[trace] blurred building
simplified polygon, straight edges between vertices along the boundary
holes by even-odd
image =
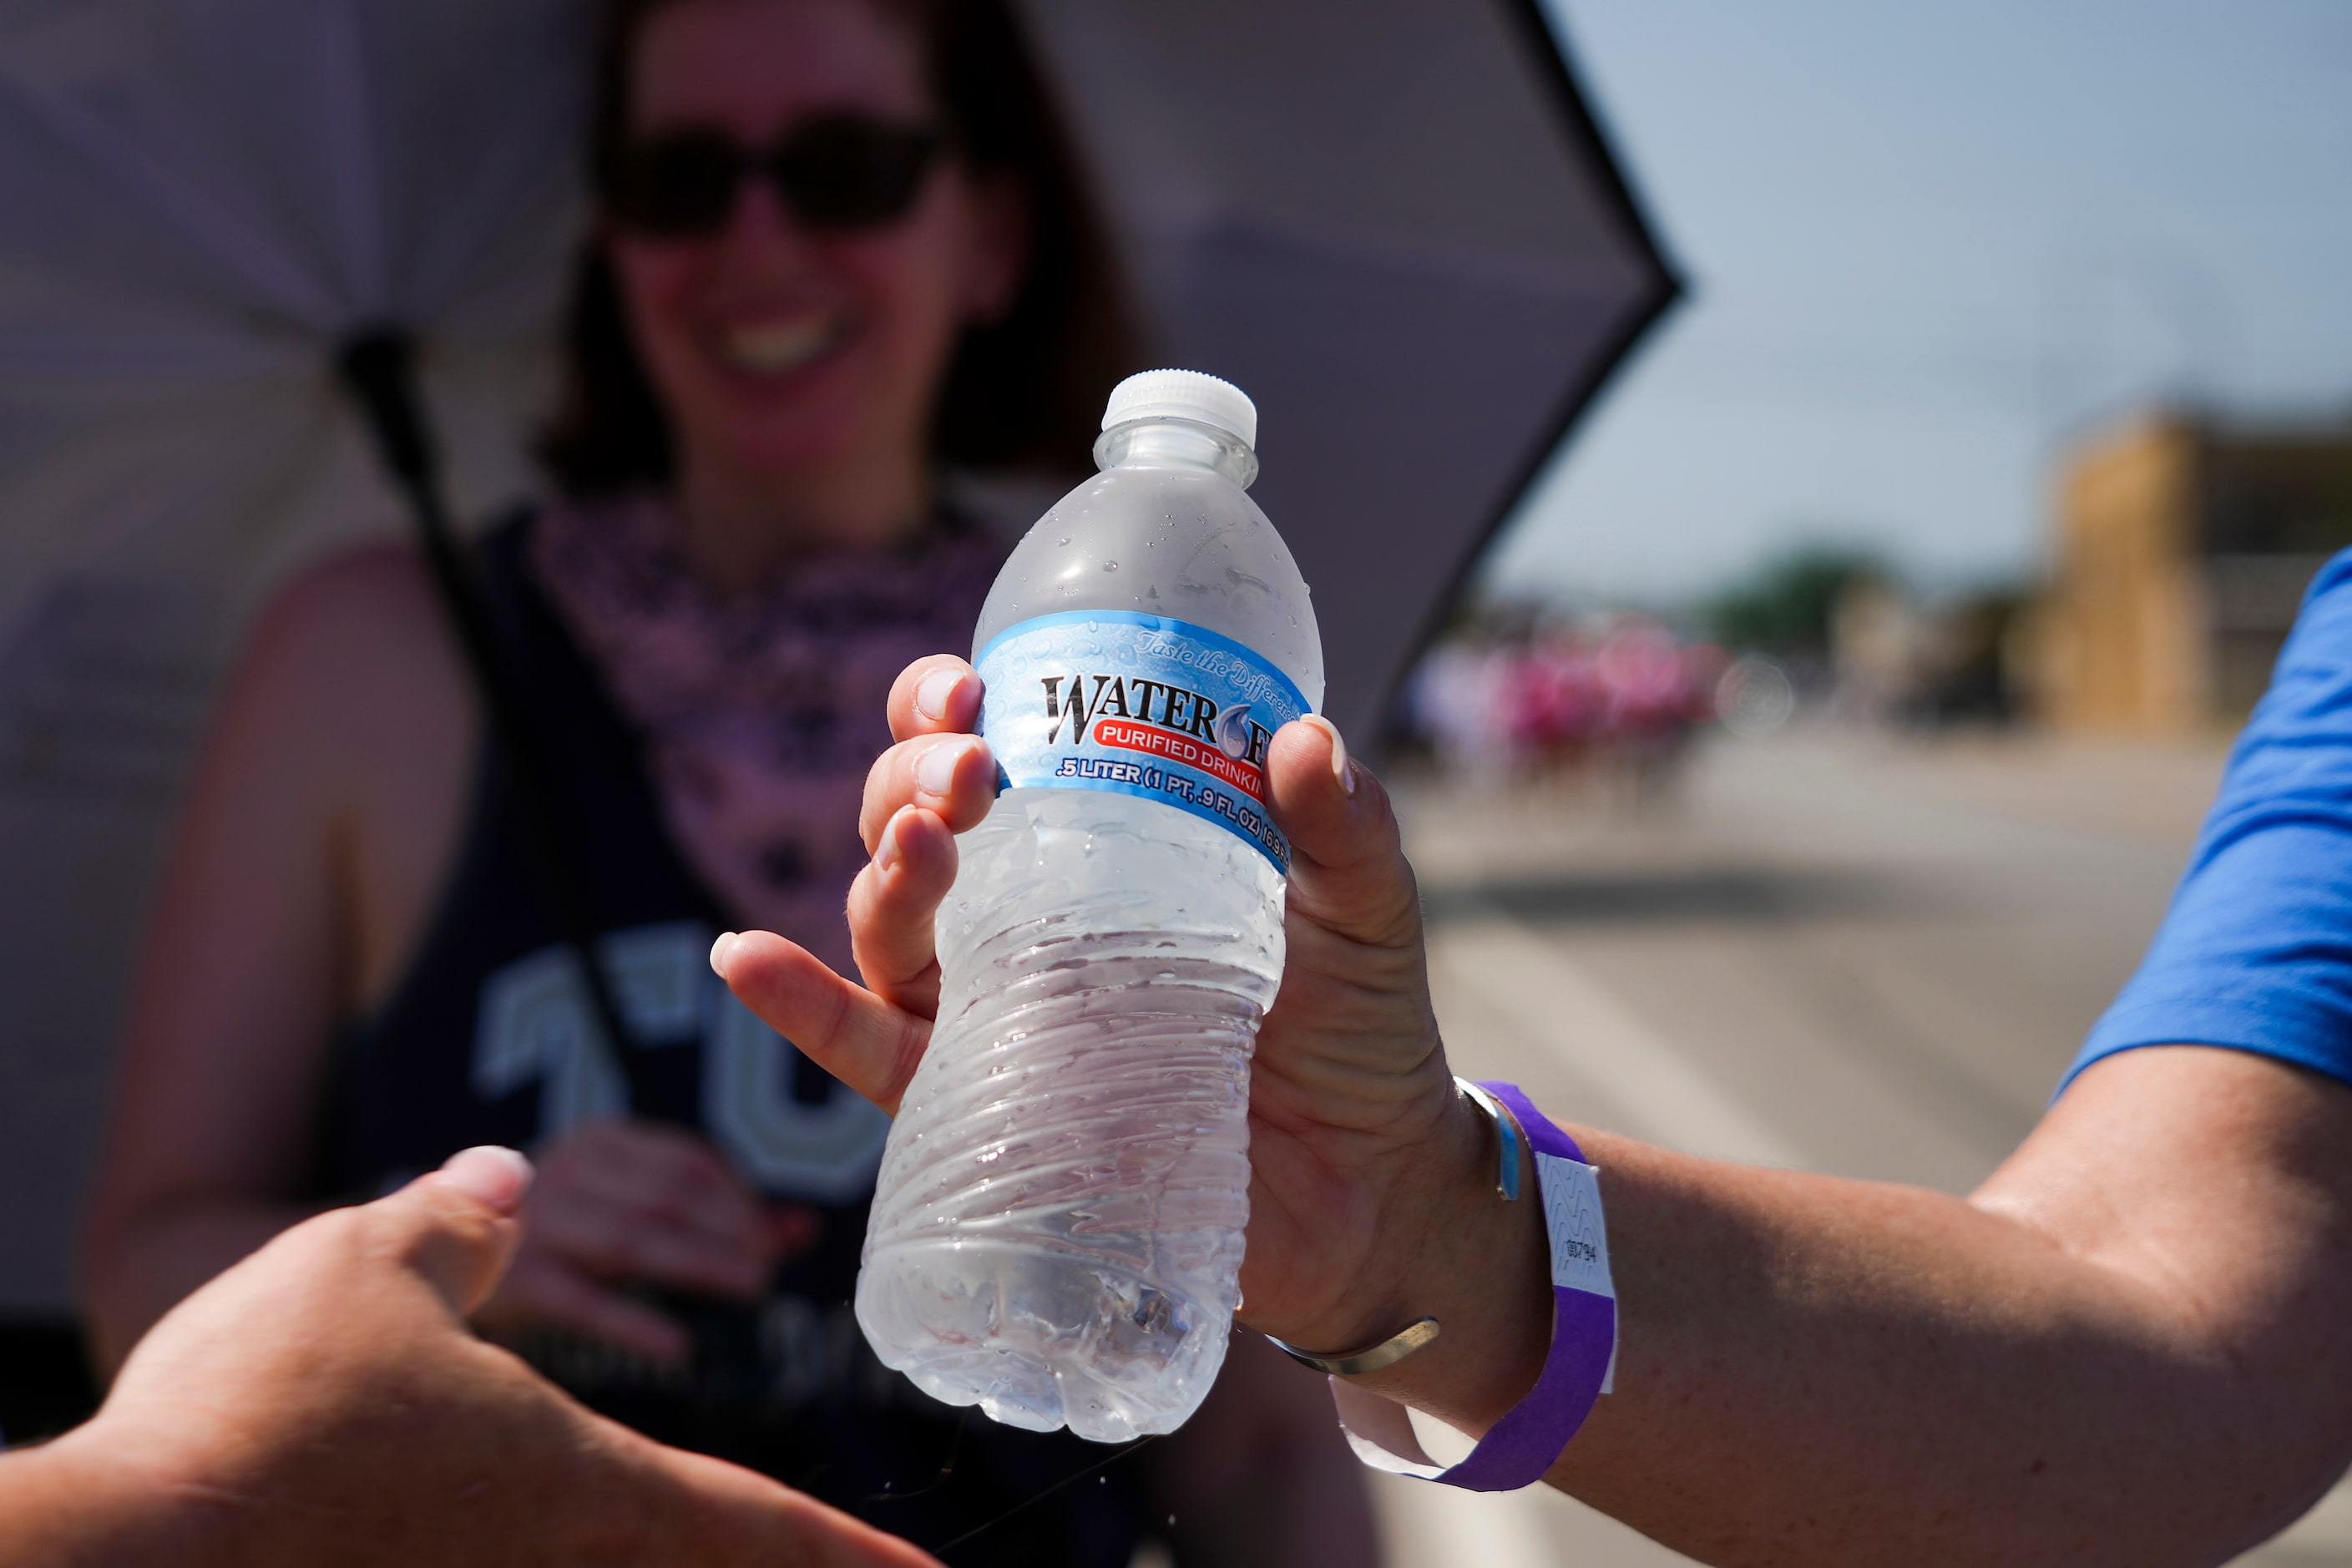
[[[2069,459],[2059,483],[2055,574],[2034,626],[2039,706],[2049,721],[2073,729],[2177,732],[2242,719],[2262,694],[2307,583],[2329,556],[2352,542],[2352,418],[2335,425],[2254,425],[2168,412],[2146,416],[2085,444]]]

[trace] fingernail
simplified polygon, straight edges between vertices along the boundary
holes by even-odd
[[[714,942],[709,953],[709,963],[714,972],[722,979],[726,979],[726,964],[733,945],[738,941],[738,932],[722,932]]]
[[[1352,767],[1343,738],[1335,724],[1325,716],[1318,714],[1307,714],[1300,721],[1326,735],[1329,743],[1332,767],[1336,779],[1345,795],[1352,796],[1355,787]]]
[[[927,718],[943,721],[948,720],[954,693],[962,682],[963,672],[953,669],[940,669],[925,678],[919,685],[915,700],[918,710]]]
[[[450,1157],[439,1173],[442,1181],[465,1192],[503,1215],[518,1213],[533,1177],[533,1168],[528,1158],[514,1149],[495,1145],[471,1147]]]
[[[918,787],[935,796],[945,798],[951,791],[956,768],[961,757],[969,749],[968,743],[961,741],[949,741],[934,746],[923,753],[918,762],[916,770]]]
[[[880,837],[874,857],[874,863],[878,870],[887,872],[898,862],[901,853],[896,830],[900,820],[911,807],[903,807],[887,821]]]

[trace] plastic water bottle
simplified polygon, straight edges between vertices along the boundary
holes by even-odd
[[[936,921],[943,984],[937,1026],[888,1137],[863,1256],[856,1313],[878,1356],[933,1396],[1013,1426],[1114,1442],[1177,1427],[1206,1395],[1227,1347],[1247,1213],[1247,1063],[1281,973],[1287,845],[1265,812],[1265,751],[1273,732],[1321,700],[1321,652],[1307,588],[1285,543],[1244,490],[1256,475],[1255,406],[1236,387],[1200,373],[1159,370],[1129,378],[1113,391],[1094,454],[1101,472],[1049,510],[1007,560],[976,627],[974,662],[987,685],[981,722],[1003,775],[991,815],[961,840],[959,876]]]

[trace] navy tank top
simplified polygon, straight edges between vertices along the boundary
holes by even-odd
[[[544,1332],[516,1348],[583,1402],[657,1439],[747,1465],[932,1550],[1055,1488],[948,1555],[951,1563],[1124,1566],[1147,1531],[1146,1480],[1135,1460],[1055,1487],[1115,1453],[1064,1434],[1029,1434],[933,1402],[872,1356],[849,1305],[887,1119],[742,1008],[708,967],[710,942],[737,923],[674,848],[628,722],[528,571],[527,519],[513,520],[487,536],[480,578],[498,658],[530,712],[545,773],[561,786],[549,805],[557,842],[567,847],[593,937],[633,1037],[635,1100],[602,1042],[563,922],[545,887],[512,773],[499,745],[480,744],[459,851],[411,964],[385,1003],[340,1041],[320,1125],[315,1188],[326,1199],[372,1197],[473,1144],[543,1145],[591,1116],[635,1114],[696,1129],[761,1193],[816,1206],[824,1222],[815,1248],[782,1265],[756,1306],[664,1299],[694,1331],[693,1364],[677,1373],[581,1336]]]

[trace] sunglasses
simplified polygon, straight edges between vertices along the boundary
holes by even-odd
[[[928,173],[944,148],[944,137],[934,129],[878,121],[851,115],[829,115],[808,121],[764,150],[746,148],[723,133],[710,129],[684,129],[651,136],[623,148],[608,171],[603,194],[609,216],[621,227],[653,237],[678,238],[712,234],[730,221],[746,179],[764,178],[800,227],[835,232],[879,228],[902,219],[913,206]]]

